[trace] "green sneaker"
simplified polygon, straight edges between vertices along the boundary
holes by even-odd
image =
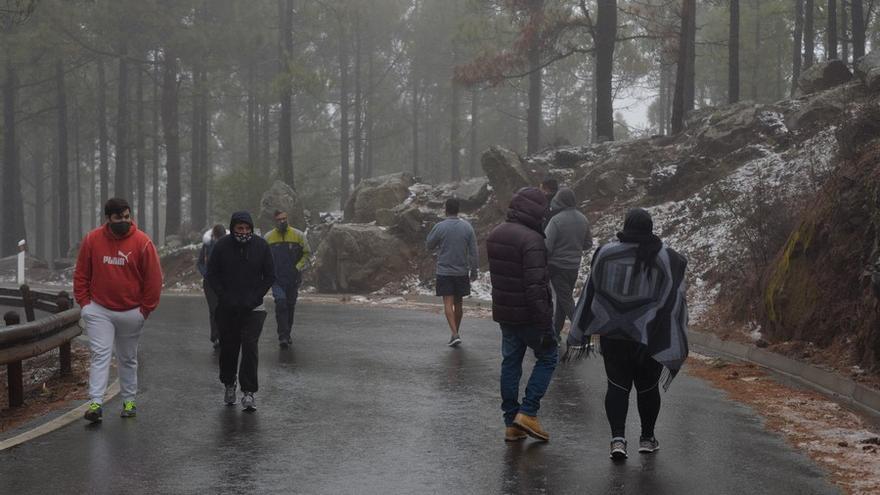
[[[86,411],[84,415],[84,419],[93,423],[102,421],[102,405],[98,403],[94,402],[90,402]]]
[[[122,411],[120,415],[123,418],[127,418],[136,417],[137,411],[136,405],[134,400],[124,401]]]

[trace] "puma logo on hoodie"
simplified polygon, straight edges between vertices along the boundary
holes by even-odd
[[[124,253],[120,250],[116,253],[120,256],[103,256],[103,263],[111,265],[123,266],[127,263],[132,252]]]

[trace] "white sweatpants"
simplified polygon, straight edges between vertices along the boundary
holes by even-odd
[[[89,384],[89,393],[91,401],[102,404],[108,383],[111,358],[115,349],[117,360],[122,400],[133,400],[137,392],[137,355],[139,339],[144,323],[144,318],[138,307],[128,311],[113,311],[91,301],[81,312],[81,316],[85,323],[85,331],[89,338],[91,360]]]

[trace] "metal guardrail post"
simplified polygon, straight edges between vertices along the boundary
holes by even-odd
[[[28,285],[24,283],[20,288],[24,305],[26,321],[31,322],[35,321],[34,298],[33,293],[32,295]]]
[[[7,364],[7,375],[8,397],[9,407],[18,407],[23,405],[23,398],[24,394],[23,387],[23,381],[22,362],[19,361]],[[4,321],[7,326],[16,325],[20,323],[20,316],[15,312],[11,311],[4,314]]]
[[[59,346],[60,370],[61,375],[69,375],[72,371],[71,342],[69,341]],[[56,302],[58,309],[58,314],[71,308],[68,294],[64,290],[57,295]]]

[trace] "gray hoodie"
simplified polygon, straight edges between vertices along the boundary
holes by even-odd
[[[436,274],[448,276],[468,276],[469,272],[478,270],[479,261],[475,234],[471,225],[466,221],[456,216],[447,218],[439,222],[433,227],[426,240],[426,247],[429,252],[437,252],[437,259]]]
[[[576,207],[576,200],[573,191],[567,188],[561,188],[551,201],[551,211],[557,212],[550,220],[545,229],[545,240],[548,257],[548,264],[563,269],[579,269],[583,252],[592,249],[592,239],[589,221]]]

